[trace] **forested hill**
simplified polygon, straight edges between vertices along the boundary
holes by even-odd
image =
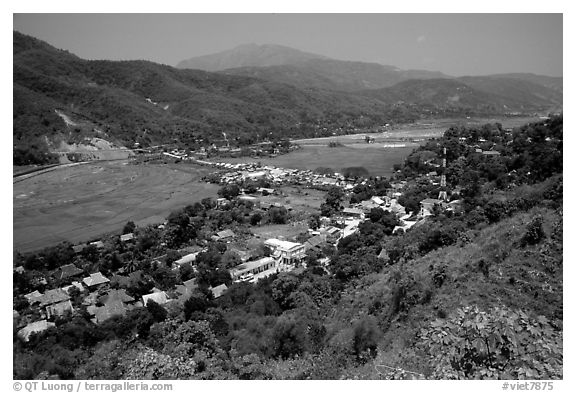
[[[53,159],[48,151],[58,151],[60,142],[77,143],[95,137],[129,147],[137,143],[142,147],[170,142],[192,148],[213,143],[223,143],[222,131],[236,145],[244,145],[258,141],[291,137],[310,137],[321,134],[348,133],[387,123],[409,122],[420,118],[435,117],[503,114],[516,111],[532,113],[537,110],[546,111],[561,104],[561,95],[555,91],[553,100],[530,84],[532,91],[520,99],[512,98],[500,92],[493,94],[487,83],[476,79],[474,87],[448,79],[435,79],[428,81],[409,80],[385,89],[356,92],[323,89],[311,81],[304,86],[271,79],[177,68],[145,61],[88,61],[36,39],[13,32],[13,114],[14,164],[42,163]],[[331,60],[310,58],[310,64],[321,64],[317,68],[329,68],[337,79],[356,67],[352,61],[343,67]],[[368,73],[374,73],[373,67],[364,65]],[[404,77],[424,77],[416,72]],[[387,74],[395,74],[394,70],[386,69]]]
[[[376,100],[348,94],[297,88],[289,85],[240,76],[231,76],[195,70],[184,70],[144,61],[85,61],[33,38],[14,32],[14,148],[45,150],[46,136],[51,140],[80,138],[90,133],[131,146],[136,141],[143,146],[177,140],[184,145],[205,144],[221,138],[223,130],[232,138],[241,139],[248,143],[264,136],[275,138],[307,135],[307,130],[315,130],[318,126],[345,127],[367,126],[388,121],[386,105]],[[54,110],[65,114],[73,123],[84,124],[85,128],[67,123]]]

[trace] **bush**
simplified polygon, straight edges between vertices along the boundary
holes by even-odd
[[[542,224],[543,220],[541,216],[538,215],[527,225],[526,232],[521,240],[521,245],[524,246],[529,245],[533,245],[539,243],[546,236],[543,229]]]
[[[377,346],[380,333],[375,318],[371,316],[368,316],[360,321],[354,328],[353,347],[354,353],[358,360],[366,360],[369,358],[375,358],[377,354]]]

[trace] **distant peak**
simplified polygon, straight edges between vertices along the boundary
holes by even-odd
[[[306,52],[286,46],[275,44],[261,44],[250,43],[239,45],[231,49],[212,54],[194,57],[181,62],[176,66],[179,68],[186,68],[199,69],[209,71],[220,71],[226,69],[251,66],[259,67],[264,66],[287,65],[295,64],[314,59],[327,59],[326,56]]]

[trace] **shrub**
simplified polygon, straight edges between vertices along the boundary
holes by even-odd
[[[531,221],[527,226],[526,231],[524,235],[521,240],[521,245],[524,246],[529,245],[533,245],[539,243],[546,236],[544,232],[542,224],[543,220],[542,217],[538,215],[538,216],[534,217]]]

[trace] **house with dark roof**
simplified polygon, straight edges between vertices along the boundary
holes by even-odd
[[[100,302],[104,304],[112,303],[118,301],[125,303],[133,303],[136,299],[127,294],[125,289],[110,289],[105,295],[100,298]]]
[[[198,286],[196,282],[196,278],[195,278],[185,281],[184,281],[182,285],[176,285],[176,292],[179,294],[178,299],[179,301],[183,301],[187,300]]]
[[[54,278],[61,280],[64,279],[77,276],[83,273],[83,270],[78,268],[73,264],[68,264],[60,267],[54,274]]]
[[[87,246],[86,244],[80,244],[72,247],[72,248],[76,255],[77,254],[81,253]]]
[[[40,298],[38,298],[41,308],[45,309],[47,319],[57,315],[59,316],[63,315],[67,312],[73,312],[74,310],[71,303],[69,295],[63,290],[58,288],[46,291]]]
[[[318,252],[322,251],[322,247],[326,245],[327,243],[324,237],[317,235],[318,236],[314,236],[307,240],[304,244],[306,251],[313,250],[318,251]]]
[[[95,312],[94,317],[96,323],[101,323],[114,316],[125,316],[126,314],[127,308],[123,302],[116,300],[111,302],[110,302],[101,307],[98,307]]]
[[[212,240],[219,241],[228,241],[234,238],[235,236],[234,232],[230,229],[226,229],[218,232],[213,236],[212,235]]]
[[[347,217],[356,218],[360,219],[364,218],[364,212],[360,209],[356,208],[352,208],[348,207],[343,209],[342,214]]]

